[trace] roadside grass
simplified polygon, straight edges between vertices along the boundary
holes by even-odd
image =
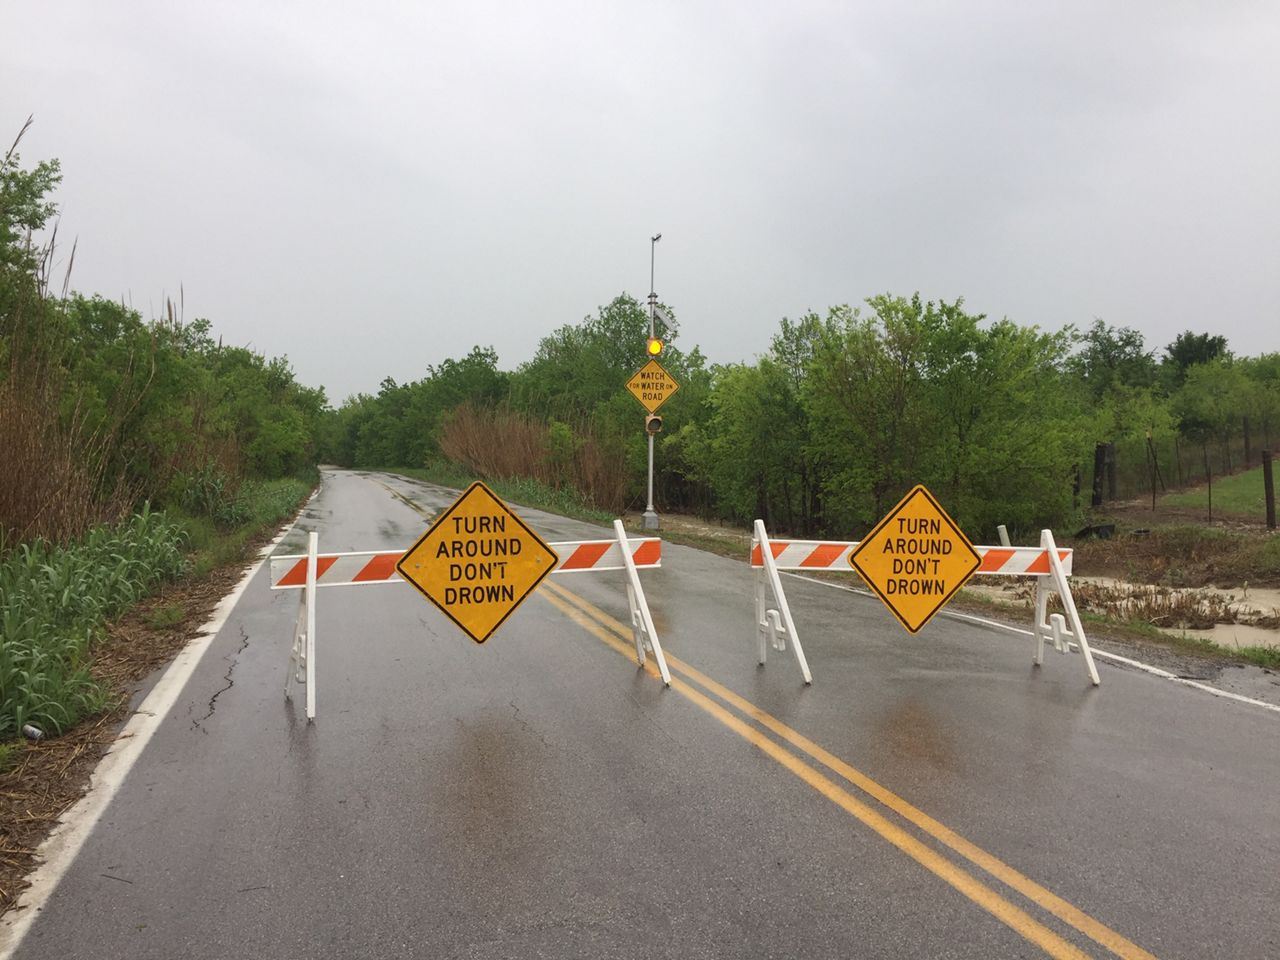
[[[187,612],[184,606],[178,603],[165,603],[157,606],[148,613],[144,619],[147,626],[153,629],[163,629],[175,626],[183,622],[186,618]]]
[[[611,524],[616,515],[594,508],[574,489],[566,485],[558,489],[535,479],[527,478],[490,479],[481,477],[461,466],[443,461],[434,463],[425,468],[403,467],[376,468],[389,473],[395,473],[437,485],[462,490],[479,478],[503,500],[589,522]]]
[[[1280,583],[1280,536],[1262,531],[1228,529],[1194,524],[1159,525],[1141,532],[1131,530],[1106,540],[1090,539],[1074,543],[1076,574],[1115,576],[1132,582],[1181,586],[1262,584]]]
[[[1280,670],[1280,649],[1270,647],[1253,645],[1237,648],[1234,653],[1247,661],[1264,668],[1274,670]]]
[[[1221,514],[1260,520],[1265,517],[1265,496],[1262,466],[1214,479],[1211,486],[1213,515],[1217,516]],[[1210,487],[1203,484],[1189,490],[1165,495],[1159,499],[1162,504],[1173,507],[1204,510],[1208,515],[1210,494]]]
[[[0,559],[0,695],[0,771],[20,753],[24,726],[30,724],[48,737],[64,734],[80,722],[110,708],[124,692],[111,689],[93,676],[94,655],[105,641],[107,626],[164,584],[182,579],[198,581],[217,569],[242,562],[250,545],[292,515],[313,485],[303,477],[244,483],[240,492],[244,521],[228,531],[204,517],[188,516],[179,509],[163,513],[145,509],[121,525],[93,528],[81,541],[62,547],[39,541],[19,544]],[[155,630],[180,626],[189,614],[184,603],[160,603],[143,615],[144,622]]]
[[[255,480],[244,481],[238,492],[240,523],[228,530],[206,515],[194,514],[178,508],[168,511],[181,522],[187,535],[191,557],[191,575],[198,578],[208,575],[211,571],[239,561],[250,543],[266,530],[275,527],[293,514],[301,501],[314,488],[317,474],[263,481]]]
[[[18,738],[28,723],[47,734],[61,734],[83,718],[106,708],[110,695],[90,674],[91,652],[102,624],[130,607],[160,583],[175,579],[186,570],[183,529],[172,519],[145,509],[123,524],[92,529],[80,542],[62,548],[41,540],[20,544],[0,562],[0,594],[5,597],[0,623],[0,741]]]

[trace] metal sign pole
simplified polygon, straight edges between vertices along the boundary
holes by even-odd
[[[643,530],[659,530],[659,519],[654,507],[653,498],[654,450],[654,434],[648,433],[648,442],[647,503],[643,518]],[[654,271],[656,244],[662,237],[659,232],[651,238],[651,291],[648,298],[649,306],[649,337],[651,341],[656,336],[656,321],[655,312],[657,296],[654,287]]]
[[[644,524],[644,529],[659,529],[659,520],[653,504],[653,478],[654,456],[654,434],[648,434],[648,467],[647,490],[647,503],[646,510],[643,516]]]

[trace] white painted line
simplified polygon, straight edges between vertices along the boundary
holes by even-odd
[[[1198,689],[1217,696],[1280,714],[1280,706],[1231,692],[1197,681],[1179,676],[1163,669],[1099,649],[1095,644],[1090,644],[1095,655],[1183,685]],[[937,614],[947,618],[994,628],[1030,637],[1035,636],[1031,631],[989,619],[944,609]],[[785,573],[786,576],[837,589],[878,600],[872,592],[796,573]]]
[[[0,920],[0,960],[10,960],[32,925],[155,732],[169,713],[199,663],[248,586],[276,546],[289,534],[302,511],[260,552],[259,557],[230,594],[223,598],[196,637],[183,648],[143,701],[94,770],[88,791],[65,815],[37,851],[38,866],[21,898]],[[319,486],[302,508],[310,504],[320,492]]]

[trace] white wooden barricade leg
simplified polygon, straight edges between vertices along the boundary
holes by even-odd
[[[318,534],[312,531],[308,538],[308,549],[305,587],[303,591],[285,680],[284,693],[286,699],[292,699],[290,693],[290,682],[303,683],[306,691],[305,704],[308,721],[314,721],[316,714],[315,640]]]
[[[771,644],[778,652],[786,649],[788,639],[806,685],[812,684],[812,676],[788,604],[763,520],[755,519],[752,552],[759,546],[762,564],[755,572],[755,609],[758,634],[758,663],[764,666],[767,656],[767,644]],[[771,590],[776,607],[769,608],[767,590]]]
[[[670,687],[671,681],[669,669],[656,631],[622,521],[615,518],[614,529],[622,556],[627,578],[627,591],[633,635],[639,665],[646,663],[646,649],[652,650],[664,684]]]
[[[1040,547],[1047,552],[1050,572],[1036,577],[1035,608],[1033,627],[1034,641],[1033,663],[1037,666],[1042,666],[1046,639],[1051,640],[1055,650],[1063,654],[1077,650],[1083,654],[1087,672],[1093,685],[1100,685],[1100,679],[1084,629],[1051,531],[1045,528],[1041,535]],[[1049,594],[1055,591],[1060,595],[1067,616],[1056,613],[1046,619]]]

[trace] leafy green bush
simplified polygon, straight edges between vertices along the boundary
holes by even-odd
[[[50,733],[62,733],[84,716],[103,709],[108,694],[89,674],[89,652],[101,625],[140,599],[157,583],[177,577],[185,567],[182,529],[163,515],[145,509],[122,526],[94,528],[81,542],[61,548],[42,541],[21,544],[0,561],[0,684],[0,741],[18,736],[24,724],[31,723]]]
[[[177,493],[177,501],[183,510],[192,515],[209,517],[218,526],[225,529],[245,523],[248,519],[248,509],[244,499],[233,478],[217,464],[207,463],[195,472],[178,476],[174,482]]]

